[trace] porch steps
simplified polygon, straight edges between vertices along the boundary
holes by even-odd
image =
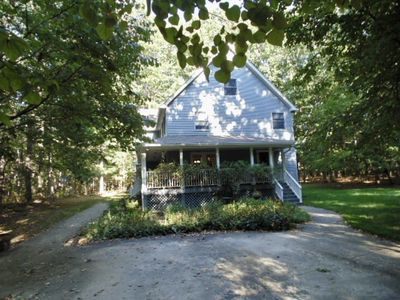
[[[283,197],[284,202],[287,202],[295,204],[299,204],[300,202],[300,201],[296,195],[294,194],[292,190],[285,182],[281,181],[280,182],[281,186],[282,184],[283,190]]]

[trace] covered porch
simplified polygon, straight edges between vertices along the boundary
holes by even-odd
[[[212,137],[196,137],[196,143],[190,142],[190,137],[181,136],[178,144],[164,138],[158,143],[145,144],[140,152],[141,188],[143,204],[154,198],[162,199],[168,202],[173,194],[176,201],[184,201],[185,195],[189,196],[193,193],[207,194],[208,199],[221,185],[221,172],[225,172],[224,167],[227,163],[242,161],[252,166],[259,165],[267,166],[271,171],[272,176],[261,176],[244,172],[238,182],[249,190],[270,189],[275,196],[283,201],[285,194],[284,182],[289,181],[293,184],[298,184],[294,178],[286,178],[291,175],[285,170],[285,152],[290,146],[290,140],[286,143],[276,143],[259,139],[237,138],[230,140],[224,138],[216,140]],[[161,163],[165,164],[172,163],[183,168],[188,165],[198,165],[196,172],[182,176],[178,172],[166,171],[161,172],[158,168]]]

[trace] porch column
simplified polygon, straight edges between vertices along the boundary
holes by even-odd
[[[220,168],[220,153],[219,148],[216,148],[216,166],[219,171]]]
[[[252,148],[250,148],[249,152],[250,150],[250,165],[253,166],[254,164],[254,149]]]
[[[183,156],[183,149],[180,149],[179,152],[180,165],[182,168],[184,163]]]
[[[142,152],[141,155],[141,174],[142,184],[141,188],[142,196],[142,208],[145,209],[145,195],[147,191],[147,175],[146,156],[146,152]]]
[[[185,198],[185,177],[184,175],[182,179],[181,177],[181,201],[182,205],[185,205],[186,201]],[[179,149],[179,153],[180,167],[182,171],[183,169],[184,160],[183,157],[183,149]]]
[[[269,147],[269,160],[270,168],[273,169],[274,167],[273,151],[272,147]]]

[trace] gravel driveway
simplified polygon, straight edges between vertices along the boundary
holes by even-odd
[[[100,204],[80,213],[12,251],[0,256],[0,298],[11,294],[22,298],[55,299],[285,299],[400,299],[400,245],[363,234],[346,226],[338,215],[329,211],[308,207],[304,207],[313,217],[313,221],[293,231],[272,233],[256,232],[243,232],[172,236],[105,242],[83,247],[64,246],[63,241],[74,235],[80,226],[101,213],[106,206]]]

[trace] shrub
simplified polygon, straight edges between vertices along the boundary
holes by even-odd
[[[181,233],[198,232],[208,230],[266,230],[271,231],[286,230],[296,225],[295,224],[310,220],[308,214],[296,206],[275,201],[262,201],[251,198],[244,198],[229,204],[224,204],[220,202],[214,202],[202,207],[191,209],[186,208],[179,204],[175,204],[168,207],[162,216],[153,212],[143,212],[136,203],[122,201],[112,205],[108,211],[98,220],[90,224],[84,233],[87,238],[91,240],[137,237],[156,235],[163,235],[173,233]]]

